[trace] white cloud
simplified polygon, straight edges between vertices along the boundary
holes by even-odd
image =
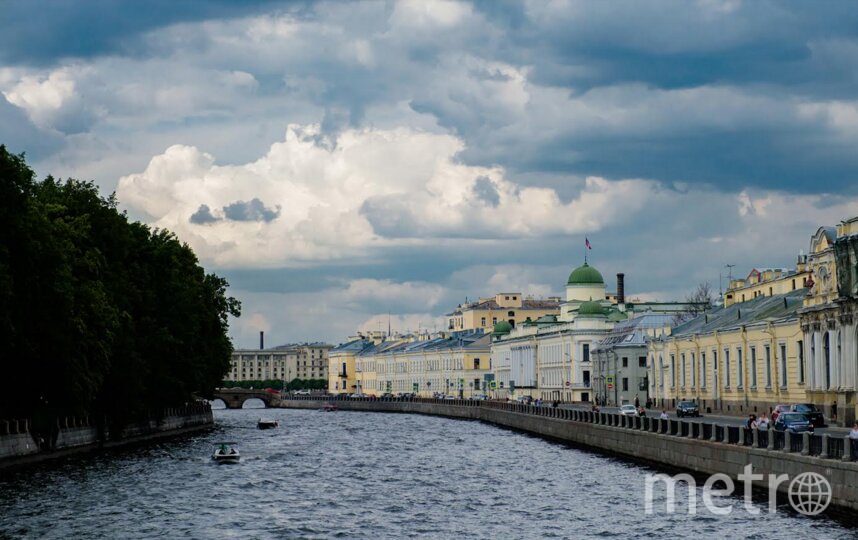
[[[192,245],[202,257],[220,265],[245,266],[288,264],[303,260],[321,260],[356,257],[365,249],[427,241],[426,237],[467,239],[524,237],[598,230],[605,222],[620,223],[639,210],[656,191],[654,183],[642,180],[609,181],[589,177],[578,197],[564,203],[553,189],[520,186],[506,178],[503,169],[469,166],[457,162],[456,157],[464,145],[455,137],[405,129],[383,130],[345,130],[335,140],[321,136],[317,126],[292,126],[283,142],[273,144],[266,155],[251,163],[229,166],[216,166],[214,157],[193,147],[176,145],[153,159],[142,173],[122,177],[117,192],[120,201],[131,209],[151,216],[153,225],[170,229]],[[278,218],[266,222],[221,220],[207,224],[191,224],[190,217],[204,204],[218,216],[217,208],[255,199],[268,208],[279,208]]]

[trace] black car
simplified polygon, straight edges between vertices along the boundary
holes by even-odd
[[[806,432],[813,432],[814,426],[809,417],[804,414],[796,412],[785,412],[778,415],[776,422],[774,424],[774,429],[778,431],[788,431],[797,433]]]
[[[699,407],[695,402],[691,401],[680,401],[677,407],[677,417],[682,417],[689,416],[700,417]]]
[[[794,404],[791,408],[791,412],[796,412],[807,416],[815,427],[825,427],[824,414],[813,404],[803,403],[801,404]]]

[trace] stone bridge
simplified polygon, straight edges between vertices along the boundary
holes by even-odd
[[[266,408],[278,407],[281,401],[279,394],[269,392],[262,390],[238,389],[219,389],[214,392],[213,399],[221,399],[229,409],[241,409],[246,400],[255,398],[262,400],[265,404]]]

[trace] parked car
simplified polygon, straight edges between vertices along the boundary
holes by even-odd
[[[621,406],[619,411],[621,415],[628,416],[637,416],[638,412],[636,407],[631,404],[626,404]]]
[[[392,393],[385,393],[380,396],[381,399],[391,399],[394,397]]]
[[[519,396],[516,398],[516,402],[517,401],[524,404],[530,405],[533,401],[531,396],[527,395],[522,395],[524,396]]]
[[[310,391],[308,390],[297,390],[296,392],[295,390],[295,395],[310,395]]]
[[[804,414],[795,412],[782,412],[778,417],[774,424],[774,429],[778,431],[788,431],[797,433],[808,432],[813,432],[814,429],[813,424],[809,417]]]
[[[476,395],[472,395],[470,399],[475,400],[488,400],[488,396],[485,394],[474,394]]]
[[[443,398],[446,400],[453,400],[457,399],[457,397],[453,395],[447,395]]]
[[[676,415],[681,418],[682,417],[691,416],[698,417],[700,416],[699,407],[695,402],[691,401],[680,401],[677,407]]]
[[[773,409],[771,416],[771,422],[775,422],[780,414],[790,411],[792,405],[786,404],[779,404]]]
[[[801,404],[795,404],[791,406],[791,412],[797,412],[803,414],[809,418],[815,427],[825,427],[824,414],[813,404],[803,403]]]

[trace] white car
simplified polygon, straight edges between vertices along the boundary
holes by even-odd
[[[637,416],[638,414],[637,410],[635,406],[631,404],[622,405],[619,411],[621,415],[628,416]]]

